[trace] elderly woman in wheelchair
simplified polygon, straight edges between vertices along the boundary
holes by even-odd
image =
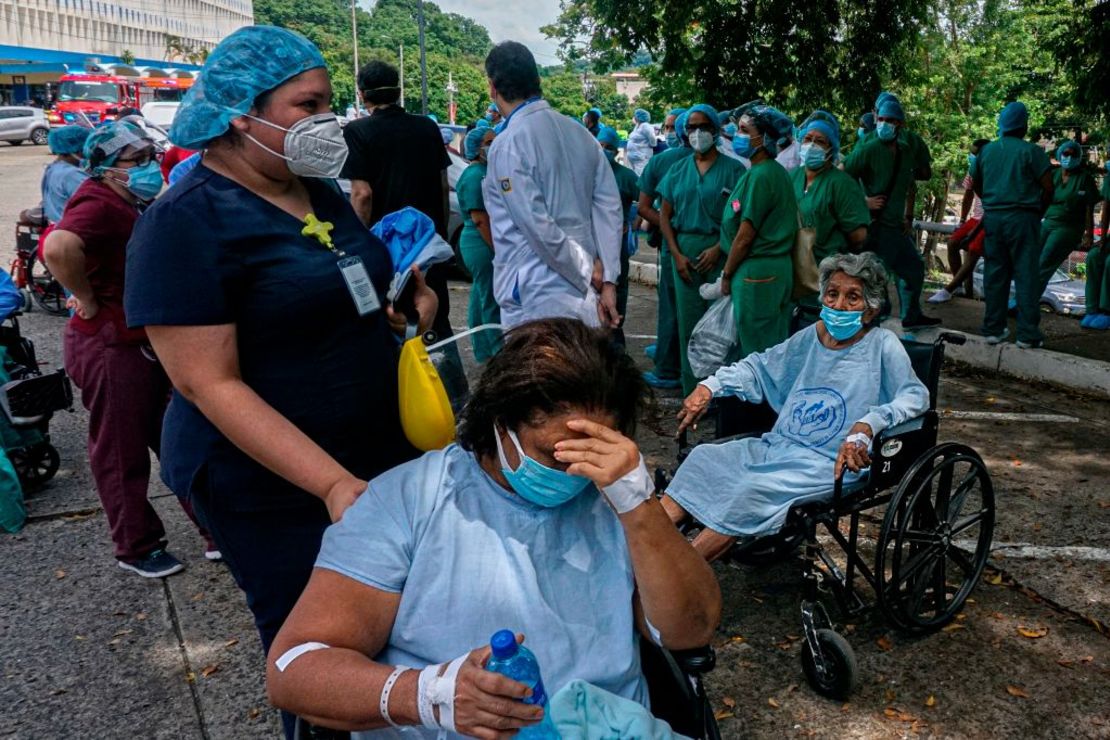
[[[772,430],[765,435],[695,447],[675,474],[661,502],[673,522],[680,525],[690,514],[706,527],[694,539],[694,548],[709,561],[726,554],[738,541],[774,533],[782,527],[792,506],[832,497],[834,477],[850,484],[870,463],[871,440],[882,431],[923,414],[930,406],[929,392],[915,374],[904,346],[892,332],[871,325],[879,312],[888,276],[880,261],[871,253],[833,255],[820,263],[822,319],[769,350],[749,356],[706,379],[687,397],[680,415],[680,432],[693,425],[706,411],[713,397],[732,395],[752,403],[767,402],[779,416]]]
[[[325,536],[315,571],[270,651],[267,682],[272,702],[321,726],[384,735],[502,738],[540,721],[544,711],[523,699],[534,696],[528,686],[484,669],[492,633],[504,628],[525,634],[538,659],[549,696],[576,678],[619,697],[615,716],[655,704],[655,689],[647,684],[641,661],[641,641],[681,650],[708,645],[719,620],[722,599],[713,572],[667,520],[632,434],[650,393],[631,360],[602,334],[570,319],[554,319],[524,324],[507,335],[502,350],[488,362],[462,415],[458,443],[380,475]]]

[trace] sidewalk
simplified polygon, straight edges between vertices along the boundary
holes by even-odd
[[[950,346],[946,352],[948,357],[975,367],[1091,393],[1110,398],[1110,333],[1079,328],[1079,318],[1046,313],[1041,315],[1041,327],[1046,339],[1046,348],[1034,350],[1019,349],[1011,342],[1015,331],[1013,318],[1010,322],[1011,340],[1001,345],[989,346],[979,333],[984,303],[973,299],[955,298],[947,304],[926,305],[926,313],[944,320],[942,329],[929,329],[905,335],[923,341],[931,341],[942,331],[954,331],[966,334],[968,341],[964,346]],[[630,272],[632,280],[649,285],[657,284],[656,251],[641,244],[641,249],[632,258]],[[884,325],[897,333],[903,334],[898,321],[888,321]],[[926,288],[925,296],[929,296],[938,285]]]

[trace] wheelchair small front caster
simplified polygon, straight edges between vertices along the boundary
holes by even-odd
[[[844,701],[848,699],[856,687],[858,676],[857,662],[853,649],[845,638],[832,629],[824,628],[816,630],[815,636],[820,655],[816,657],[807,640],[803,645],[801,659],[806,679],[813,689],[822,695],[835,700]]]

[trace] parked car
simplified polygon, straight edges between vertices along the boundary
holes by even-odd
[[[1073,279],[1059,268],[1050,279],[1040,300],[1041,309],[1060,314],[1080,317],[1085,315],[1085,281]],[[980,260],[973,271],[973,285],[976,298],[983,299],[983,261]],[[1011,304],[1017,291],[1011,282]]]
[[[25,140],[37,145],[45,145],[48,139],[49,131],[49,126],[43,110],[27,106],[0,106],[0,141],[6,141],[13,146],[21,145]]]
[[[148,121],[155,124],[164,130],[169,131],[181,102],[175,101],[152,101],[142,105],[141,112],[142,116]]]

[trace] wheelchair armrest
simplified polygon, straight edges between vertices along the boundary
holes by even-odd
[[[921,430],[924,426],[925,422],[925,416],[923,415],[889,428],[879,433],[873,442],[873,447],[878,447],[882,441],[886,440]]]
[[[712,646],[707,645],[699,648],[669,651],[679,667],[684,673],[690,676],[699,676],[712,671],[715,667],[716,661],[716,655]]]

